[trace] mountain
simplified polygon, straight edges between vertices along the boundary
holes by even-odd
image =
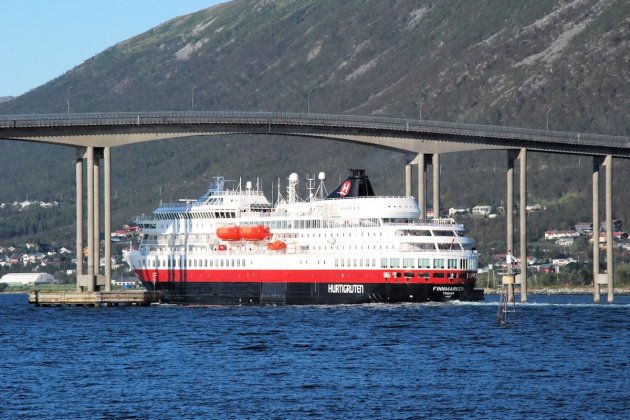
[[[65,113],[69,96],[71,112],[182,110],[229,110],[307,112],[387,116],[609,134],[630,136],[630,24],[630,3],[625,0],[456,1],[294,0],[235,0],[172,20],[103,51],[54,80],[0,106],[0,114]],[[261,179],[269,196],[276,180],[296,171],[302,177],[326,170],[330,189],[349,167],[366,168],[377,193],[402,194],[404,190],[404,165],[413,157],[368,147],[321,140],[255,136],[203,137],[149,143],[113,149],[114,224],[119,224],[153,208],[161,200],[199,196],[212,175],[220,174],[232,179]],[[529,157],[528,203],[542,202],[550,209],[545,215],[532,217],[532,236],[550,228],[591,219],[591,158],[531,153]],[[42,200],[65,197],[69,215],[73,215],[74,151],[63,147],[0,141],[0,202],[12,201],[28,195]],[[500,205],[505,198],[505,152],[454,153],[442,156],[442,204],[446,207],[469,207],[479,204]],[[629,162],[615,160],[615,216],[630,221],[627,203]],[[74,237],[71,224],[53,234]]]

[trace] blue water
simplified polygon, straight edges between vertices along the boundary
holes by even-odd
[[[518,324],[501,329],[496,323],[497,298],[491,295],[485,303],[280,307],[190,307],[168,306],[105,308],[38,308],[28,304],[24,295],[0,295],[0,418],[419,418],[630,418],[630,296],[619,296],[614,304],[593,305],[589,296],[530,296],[530,304],[517,306]]]

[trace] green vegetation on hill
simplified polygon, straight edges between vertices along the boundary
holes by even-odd
[[[436,120],[542,128],[565,130],[630,136],[630,77],[628,29],[629,2],[622,0],[507,2],[499,0],[476,2],[454,0],[385,2],[362,0],[246,1],[236,0],[170,21],[104,51],[57,78],[9,102],[0,103],[0,114],[65,112],[67,89],[71,87],[71,112],[190,110],[193,97],[195,110],[226,110],[306,112],[309,103],[311,112],[393,116]],[[329,189],[351,167],[365,167],[378,193],[403,194],[404,165],[413,157],[368,147],[311,139],[252,136],[219,136],[160,141],[113,149],[114,226],[130,221],[136,214],[152,210],[159,201],[200,195],[213,174],[244,180],[260,178],[268,196],[277,179],[297,171],[303,180],[306,174],[327,171]],[[6,236],[73,238],[74,150],[60,147],[0,141],[0,202],[23,198],[25,194],[43,199],[64,196],[63,214],[54,219],[66,228],[41,225],[37,231],[3,227]],[[591,220],[591,158],[529,154],[528,203],[546,203],[547,210],[530,217],[530,235],[537,236],[546,230]],[[442,207],[471,207],[477,204],[500,205],[505,199],[505,152],[444,154],[442,161]],[[628,162],[615,161],[614,215],[630,224]],[[504,233],[489,222],[469,227],[481,251],[491,242],[502,242]],[[19,226],[22,221],[2,220]]]

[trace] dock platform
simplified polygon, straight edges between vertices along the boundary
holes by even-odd
[[[141,291],[90,292],[83,292],[61,291],[56,292],[48,291],[30,291],[28,295],[28,302],[37,306],[51,307],[58,306],[91,306],[95,307],[106,306],[148,306],[152,303],[159,302],[159,292]]]

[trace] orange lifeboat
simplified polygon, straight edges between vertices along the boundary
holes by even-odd
[[[268,244],[267,246],[269,250],[276,250],[276,251],[285,249],[286,247],[286,243],[282,241],[278,240]]]
[[[246,241],[259,241],[272,237],[270,230],[268,226],[260,225],[253,226],[244,226],[240,228],[241,238]]]
[[[219,238],[226,241],[237,241],[241,239],[241,234],[239,226],[226,226],[217,228],[216,233]]]

